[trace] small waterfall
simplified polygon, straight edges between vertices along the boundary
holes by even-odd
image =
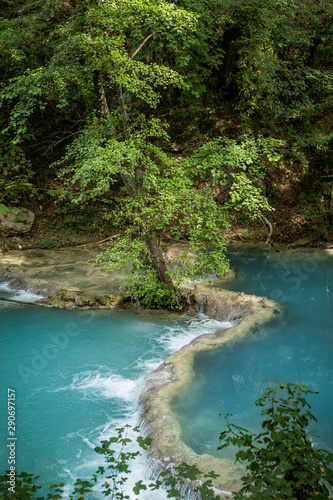
[[[8,281],[0,283],[0,301],[10,302],[17,303],[33,303],[38,300],[44,298],[44,295],[35,293],[34,291],[28,289],[24,289],[12,287],[12,281]]]

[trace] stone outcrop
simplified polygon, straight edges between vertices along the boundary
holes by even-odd
[[[251,309],[257,301],[265,303],[266,299],[247,295],[241,292],[228,292],[216,287],[216,283],[209,285],[203,283],[197,285],[194,292],[193,292],[196,298],[196,311],[201,312],[219,321],[236,321],[244,317]]]
[[[35,218],[34,213],[26,209],[22,208],[12,208],[8,207],[5,213],[0,213],[0,236],[6,237],[11,236],[16,236],[25,233],[29,232],[31,228]]]
[[[264,298],[232,292],[205,285],[200,283],[193,292],[197,299],[196,309],[206,313],[219,320],[226,320],[238,322],[234,327],[211,334],[207,333],[196,338],[190,343],[166,359],[162,365],[146,377],[146,387],[140,398],[142,409],[142,419],[147,433],[152,439],[152,444],[150,450],[151,455],[161,469],[173,464],[178,464],[184,461],[190,464],[196,465],[203,474],[213,471],[221,476],[213,481],[215,487],[220,490],[222,499],[227,492],[238,490],[241,485],[240,478],[244,472],[243,468],[226,459],[220,459],[207,455],[198,455],[182,441],[182,431],[177,418],[171,408],[171,404],[174,398],[191,383],[194,375],[193,364],[196,353],[216,348],[228,343],[234,339],[245,335],[253,328],[271,319],[274,313],[279,309],[276,303]]]
[[[104,294],[92,296],[90,295],[85,296],[82,291],[74,287],[70,287],[66,288],[62,288],[48,298],[40,301],[40,303],[50,304],[54,307],[72,309],[83,308],[92,308],[107,309],[119,304],[122,300],[122,296],[117,296],[110,294]]]
[[[0,256],[0,282],[9,282],[12,289],[25,289],[49,298],[45,303],[58,307],[74,308],[79,307],[112,307],[120,303],[121,287],[129,269],[113,272],[108,272],[100,265],[94,265],[94,261],[101,250],[100,245],[89,247],[66,248],[59,250],[14,250]],[[192,290],[195,285],[191,284],[184,289],[184,304],[187,308],[193,301]],[[179,244],[176,248],[177,252],[183,252],[184,246]],[[227,272],[228,277],[233,276],[232,272]]]
[[[101,266],[92,266],[100,250],[99,246],[91,248],[74,248],[59,250],[15,250],[2,255],[0,259],[0,281],[10,283],[11,288],[29,290],[48,298],[48,300],[42,301],[58,307],[72,308],[77,307],[112,307],[119,302],[119,290],[126,271],[109,273]]]

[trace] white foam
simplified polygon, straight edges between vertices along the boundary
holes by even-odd
[[[204,334],[213,333],[217,331],[232,327],[234,323],[227,321],[223,321],[223,322],[212,319],[201,313],[190,319],[184,324],[181,324],[168,328],[163,335],[159,338],[159,342],[163,344],[168,354],[170,354],[182,348],[183,346],[188,344],[197,337]]]
[[[154,358],[146,360],[142,360],[141,358],[138,359],[134,366],[138,369],[142,371],[144,373],[148,373],[155,370],[157,368],[163,363],[163,357],[159,357],[161,358]]]
[[[12,300],[16,300],[29,303],[34,302],[39,299],[43,298],[43,296],[32,292],[31,291],[23,290],[19,289],[19,290],[12,289],[10,286],[10,282],[2,282],[4,283],[0,283],[0,299],[1,301],[1,296]]]
[[[107,399],[119,399],[128,402],[136,400],[137,391],[135,389],[138,381],[125,378],[120,375],[114,374],[110,369],[101,367],[100,369],[81,372],[73,377],[72,383],[64,387],[56,389],[55,392],[62,390],[66,390],[79,391],[83,393],[85,398],[91,398],[91,397]]]
[[[159,347],[150,353],[150,359],[139,358],[132,366],[141,373],[146,374],[156,369],[162,364],[166,357],[188,344],[200,335],[214,333],[217,331],[232,327],[235,323],[227,321],[217,321],[199,312],[196,316],[189,318],[186,322],[182,319],[171,326],[166,326],[153,336]]]
[[[127,449],[134,452],[137,448],[136,439],[139,434],[132,430],[138,425],[140,414],[138,402],[138,397],[144,385],[144,375],[157,368],[167,356],[184,346],[200,335],[210,333],[233,326],[231,322],[219,322],[201,314],[184,321],[183,319],[177,321],[171,326],[165,326],[155,335],[151,351],[147,355],[147,359],[140,358],[132,365],[137,375],[137,379],[129,379],[115,373],[107,367],[102,366],[94,370],[83,371],[73,377],[71,384],[55,390],[77,391],[82,393],[85,398],[93,398],[109,400],[118,398],[122,403],[121,415],[109,417],[104,423],[85,435],[79,432],[67,436],[67,438],[79,437],[81,441],[80,451],[76,464],[70,472],[67,465],[63,464],[63,474],[71,483],[77,477],[86,476],[91,479],[91,470],[96,471],[103,463],[103,457],[92,453],[93,448],[100,445],[101,441],[107,440],[116,434],[115,429],[130,425],[126,431],[128,438],[132,440]],[[122,492],[132,500],[139,498],[132,491],[137,481],[142,480],[146,484],[151,484],[151,480],[147,456],[143,453],[130,467],[131,471]],[[167,500],[167,493],[162,489],[152,491],[148,490],[140,493],[140,500]],[[101,492],[106,478],[100,477],[92,494],[87,496],[87,500],[104,498]],[[113,449],[117,449],[118,444],[112,444]]]
[[[69,469],[67,464],[62,464],[62,472],[61,476],[63,481],[71,484],[66,484],[66,490],[64,498],[68,498],[68,492],[72,492],[74,481],[78,478],[91,480],[92,475],[92,471],[97,471],[100,466],[105,466],[103,456],[92,453],[92,449],[96,446],[100,446],[100,442],[109,439],[117,434],[115,429],[124,428],[123,436],[132,441],[126,445],[125,449],[121,450],[122,445],[117,443],[112,443],[111,448],[116,451],[116,454],[122,451],[129,452],[135,452],[139,449],[136,440],[140,434],[132,429],[138,425],[139,415],[138,406],[132,403],[127,403],[128,412],[121,417],[111,419],[106,424],[95,429],[94,435],[94,439],[83,435],[79,432],[70,434],[65,437],[69,438],[80,437],[82,442],[80,449],[79,459],[75,466]],[[148,468],[148,459],[143,449],[142,455],[137,457],[134,462],[130,462],[130,468],[131,473],[127,475],[127,480],[121,488],[124,495],[128,495],[130,500],[137,500],[138,496],[133,493],[133,488],[138,481],[143,480],[143,483],[150,484],[152,481]],[[98,479],[93,492],[87,495],[87,500],[101,500],[105,498],[102,492],[105,481],[109,482],[105,477],[98,474]],[[145,500],[167,500],[167,493],[162,489],[155,491],[145,491],[140,493],[140,499]],[[97,437],[95,433],[97,430]]]

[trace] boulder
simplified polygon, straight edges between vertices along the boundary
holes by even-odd
[[[35,217],[34,213],[26,209],[22,208],[15,207],[15,208],[6,207],[6,210],[0,211],[0,236],[6,237],[10,236],[14,236],[25,233],[29,232],[32,226]]]

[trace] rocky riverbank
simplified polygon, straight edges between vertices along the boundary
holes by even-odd
[[[108,308],[118,304],[120,295],[120,288],[122,280],[126,274],[126,270],[120,273],[110,273],[105,271],[102,266],[95,266],[94,262],[100,250],[99,246],[87,248],[74,248],[58,250],[28,250],[24,251],[16,250],[6,253],[0,257],[0,282],[10,282],[11,288],[29,290],[39,294],[43,297],[42,303],[48,304],[58,307],[74,308],[83,307],[91,307]]]
[[[11,288],[27,290],[39,294],[44,298],[37,302],[42,304],[63,308],[110,308],[122,303],[122,286],[128,270],[125,268],[118,272],[108,272],[100,265],[95,265],[96,256],[101,253],[100,245],[92,245],[88,247],[69,248],[58,250],[14,250],[0,256],[0,282],[8,282]],[[186,247],[183,243],[165,246],[164,251],[168,262],[172,261],[174,266]],[[231,271],[226,274],[225,279],[230,279],[233,275]],[[189,260],[194,259],[195,255],[189,254]]]

